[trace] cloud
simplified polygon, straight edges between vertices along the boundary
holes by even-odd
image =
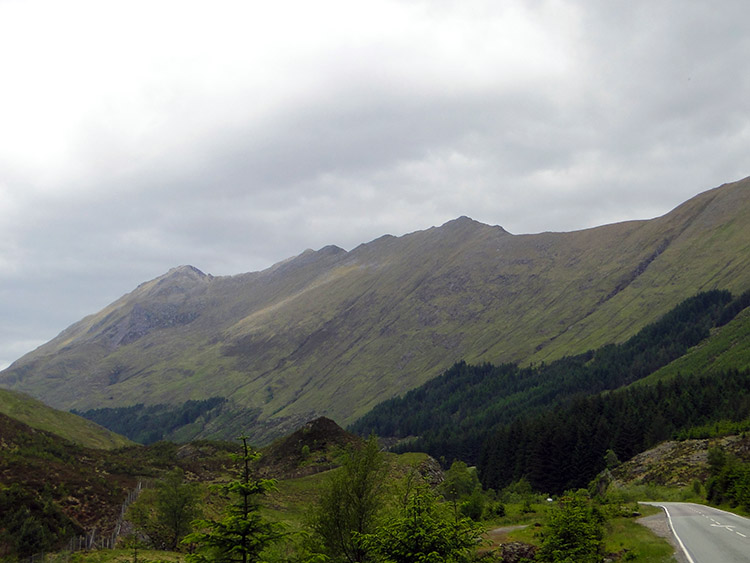
[[[0,97],[0,279],[3,284],[0,358],[12,359],[22,344],[50,338],[65,326],[175,265],[189,263],[216,275],[258,270],[303,250],[333,243],[348,249],[386,233],[401,235],[464,215],[520,233],[584,228],[609,222],[660,215],[701,191],[745,176],[750,135],[750,40],[745,32],[746,5],[734,0],[718,8],[695,2],[471,1],[296,2],[92,1],[0,1],[0,69],[5,81]]]

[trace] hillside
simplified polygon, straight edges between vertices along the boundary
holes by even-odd
[[[711,337],[694,348],[688,351],[688,353],[660,369],[648,377],[636,383],[636,385],[652,384],[661,380],[665,381],[684,373],[720,373],[728,369],[750,369],[750,308],[746,308],[737,317],[727,324],[713,330]]]
[[[686,371],[668,383],[657,380],[655,385],[627,385],[632,382],[647,382],[654,373],[704,348],[721,355],[719,343],[735,342],[728,335],[742,333],[750,303],[750,291],[733,298],[728,292],[710,291],[691,297],[620,345],[608,345],[586,353],[535,366],[457,363],[443,374],[401,397],[384,401],[352,426],[357,433],[407,439],[399,448],[424,451],[437,458],[460,459],[479,466],[485,486],[499,489],[524,476],[538,489],[553,492],[585,486],[604,465],[604,453],[610,448],[622,461],[679,432],[726,421],[739,422],[750,416],[750,400],[747,389],[750,373],[745,366],[730,365],[723,369]]]
[[[307,423],[290,435],[279,439],[261,450],[262,456],[258,464],[260,474],[279,479],[292,479],[323,472],[339,465],[338,459],[349,447],[361,447],[363,443],[362,438],[345,431],[333,421],[323,416]]]
[[[383,400],[416,387],[444,371],[456,361],[504,363],[549,361],[611,342],[622,342],[690,295],[717,287],[741,294],[750,284],[750,178],[702,193],[661,218],[615,224],[576,232],[517,235],[463,217],[441,226],[399,237],[385,236],[347,252],[334,246],[304,253],[261,272],[214,278],[186,265],[141,285],[103,310],[84,319],[0,373],[0,385],[23,391],[59,408],[87,409],[161,403],[174,405],[215,396],[227,398],[220,411],[189,437],[232,435],[239,429],[248,430],[257,442],[267,442],[322,414],[348,425]]]
[[[44,551],[57,550],[67,545],[71,537],[96,532],[98,538],[107,537],[112,533],[121,514],[122,504],[138,483],[158,478],[167,471],[179,466],[193,480],[210,481],[224,475],[232,464],[228,454],[236,451],[236,445],[229,443],[195,443],[179,446],[163,442],[150,447],[134,446],[115,450],[91,449],[69,441],[53,433],[32,427],[0,412],[0,545],[0,558],[16,555],[27,557]]]
[[[133,445],[130,440],[86,419],[67,412],[56,410],[33,398],[18,392],[0,389],[0,413],[4,414],[33,428],[49,432],[81,446],[94,449],[113,449]]]
[[[744,462],[750,462],[750,437],[745,435],[732,435],[711,439],[672,441],[666,441],[653,448],[639,454],[612,470],[615,482],[620,485],[631,485],[650,484],[676,486],[688,484],[695,480],[705,481],[709,475],[708,454],[709,448],[716,447]]]

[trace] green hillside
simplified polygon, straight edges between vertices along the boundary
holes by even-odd
[[[71,413],[54,409],[35,399],[24,394],[12,391],[0,389],[0,413],[17,420],[33,428],[49,432],[81,446],[94,449],[114,449],[134,444],[130,440],[103,427],[91,421]]]
[[[725,289],[739,294],[750,285],[750,178],[702,193],[663,217],[572,232],[518,235],[462,217],[444,225],[400,237],[384,236],[347,252],[334,246],[304,253],[261,272],[214,278],[186,265],[143,284],[103,310],[80,321],[0,373],[0,385],[30,394],[56,407],[81,410],[163,404],[176,406],[210,397],[226,398],[222,413],[189,437],[232,435],[240,421],[252,420],[251,437],[265,443],[322,414],[347,425],[385,399],[404,393],[439,375],[457,361],[528,364],[546,362],[626,339],[688,297],[704,290]]]
[[[70,539],[84,533],[90,535],[95,531],[97,538],[109,537],[117,526],[123,503],[138,484],[152,480],[177,467],[198,481],[211,481],[225,474],[232,463],[227,453],[236,451],[236,445],[221,443],[196,443],[180,446],[164,442],[149,447],[133,446],[112,450],[88,448],[47,431],[34,428],[0,412],[0,558],[10,561],[68,547]]]
[[[710,338],[700,343],[683,356],[660,369],[650,376],[636,383],[637,385],[652,384],[657,381],[671,379],[680,374],[697,373],[720,373],[730,369],[736,369],[741,370],[750,369],[750,309],[746,309],[726,325],[713,330]]]
[[[719,334],[714,327],[744,311],[737,306],[746,303],[749,293],[733,298],[727,291],[704,292],[686,300],[657,321],[647,326],[622,344],[611,345],[537,366],[521,367],[515,364],[494,365],[487,363],[476,365],[459,362],[440,376],[398,398],[386,400],[352,425],[352,429],[364,435],[373,432],[381,436],[412,439],[406,447],[426,451],[435,457],[456,458],[477,463],[486,438],[496,429],[521,419],[531,420],[552,410],[565,407],[575,399],[625,387],[634,382],[641,381],[674,361],[679,360],[695,346],[705,346]],[[735,325],[731,322],[723,328],[730,329]],[[621,451],[623,455],[632,455],[631,451]]]
[[[558,494],[584,487],[601,471],[618,460],[625,460],[672,437],[712,437],[745,431],[750,426],[750,366],[746,365],[747,351],[746,333],[750,303],[750,291],[734,298],[727,292],[711,291],[686,300],[655,323],[650,324],[627,341],[536,366],[503,365],[458,363],[442,375],[399,398],[386,400],[351,427],[358,432],[404,439],[396,451],[424,451],[443,460],[459,459],[478,465],[483,485],[498,490],[524,478],[537,490]],[[655,377],[668,371],[672,376]]]

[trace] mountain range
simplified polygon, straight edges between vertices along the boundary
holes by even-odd
[[[534,364],[623,341],[691,295],[715,288],[740,293],[750,288],[750,186],[749,178],[702,193],[659,218],[613,224],[574,232],[518,235],[462,217],[437,227],[399,237],[387,235],[348,251],[333,246],[307,251],[263,271],[222,277],[208,275],[191,266],[182,266],[142,285],[102,310],[72,325],[52,340],[0,372],[0,385],[30,394],[55,408],[84,410],[161,404],[177,406],[215,396],[227,399],[193,425],[185,437],[230,436],[242,429],[260,443],[289,432],[322,414],[344,425],[356,420],[381,401],[402,394],[439,375],[457,361]]]

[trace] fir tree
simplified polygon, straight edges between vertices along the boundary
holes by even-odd
[[[223,492],[235,498],[226,509],[225,516],[220,520],[198,520],[193,523],[194,527],[204,530],[188,535],[182,543],[196,544],[197,552],[188,556],[188,562],[193,563],[224,562],[250,563],[259,561],[261,552],[268,546],[283,536],[280,524],[269,522],[262,518],[259,512],[258,497],[276,488],[276,481],[272,479],[256,479],[251,474],[251,463],[259,458],[260,454],[249,447],[247,442],[248,438],[244,435],[239,437],[242,442],[242,453],[234,458],[240,465],[241,473],[239,478],[221,487]]]

